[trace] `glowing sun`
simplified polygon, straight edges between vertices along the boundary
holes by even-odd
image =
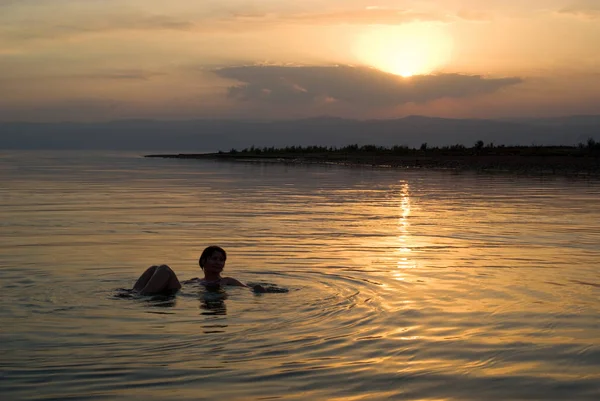
[[[421,23],[412,23],[399,26],[374,26],[360,35],[353,50],[360,62],[371,66],[380,70],[405,77],[428,74],[445,66],[451,60],[453,45],[453,40],[440,25]]]

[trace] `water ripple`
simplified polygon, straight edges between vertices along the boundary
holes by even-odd
[[[8,399],[54,400],[145,399],[167,400],[230,399],[303,399],[600,400],[599,258],[600,214],[595,206],[600,190],[599,182],[418,171],[358,169],[340,167],[260,165],[145,159],[128,155],[86,155],[67,153],[36,157],[0,156],[0,236],[0,289],[3,295],[0,301],[0,393]],[[204,245],[219,243],[228,250],[227,274],[245,281],[287,290],[279,293],[255,294],[243,287],[212,291],[188,284],[174,297],[120,297],[117,288],[129,288],[147,265],[169,263],[183,280],[200,274],[196,259]]]

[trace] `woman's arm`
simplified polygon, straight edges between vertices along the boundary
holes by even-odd
[[[251,286],[251,287],[243,283],[236,279],[228,277],[224,278],[222,283],[226,285],[239,286],[248,288],[252,288],[253,291],[259,293],[264,293],[267,291],[266,290],[263,286],[259,285],[255,285]]]
[[[244,287],[248,287],[247,285],[234,278],[229,277],[225,277],[221,279],[221,284],[225,285],[238,286]]]
[[[183,282],[184,284],[188,284],[195,283],[201,281],[199,278],[196,277],[191,279],[185,280]]]

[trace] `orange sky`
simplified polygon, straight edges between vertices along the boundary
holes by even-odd
[[[306,0],[295,2],[279,0],[246,1],[138,0],[75,1],[71,0],[0,0],[0,121],[100,121],[124,118],[291,118],[322,115],[362,118],[393,118],[413,114],[450,117],[494,117],[600,114],[600,0],[475,1],[443,0],[408,1]]]

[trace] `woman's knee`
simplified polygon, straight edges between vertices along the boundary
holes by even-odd
[[[167,265],[163,264],[164,265],[157,266],[157,271],[164,271],[169,273],[173,273],[174,275],[174,271]]]

